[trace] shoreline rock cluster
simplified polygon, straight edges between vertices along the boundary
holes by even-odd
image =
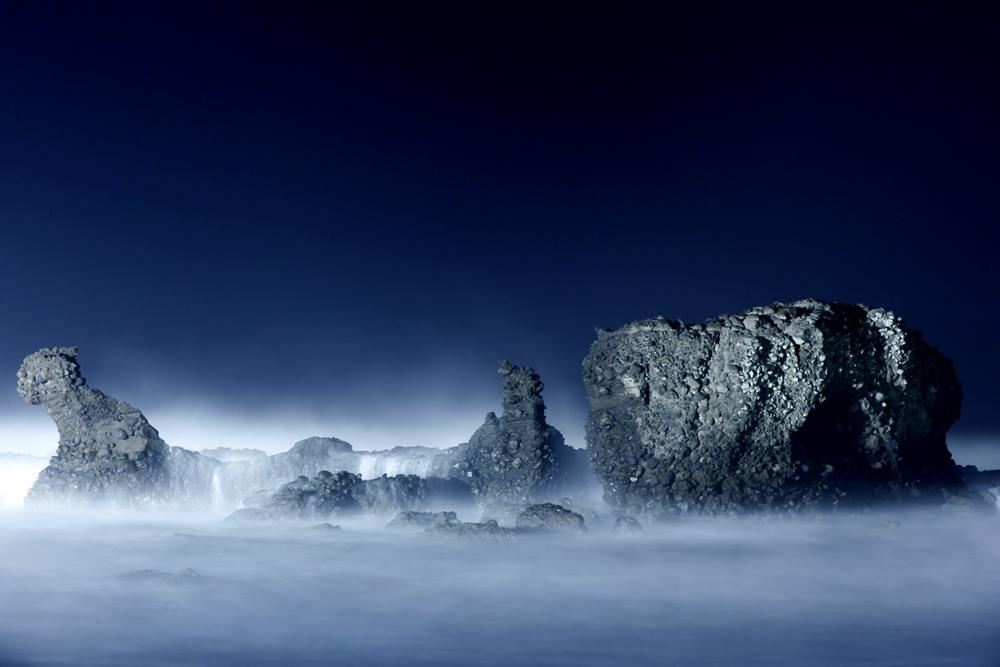
[[[29,492],[28,502],[94,502],[143,507],[233,506],[246,499],[241,518],[299,518],[351,512],[427,512],[434,504],[476,502],[484,516],[501,520],[496,526],[436,518],[424,529],[463,534],[505,535],[505,530],[529,530],[536,524],[575,530],[598,517],[564,499],[600,482],[606,503],[618,514],[657,517],[683,512],[722,513],[822,510],[890,503],[1000,503],[1000,472],[957,467],[946,446],[945,434],[959,416],[962,390],[950,361],[891,311],[859,305],[804,300],[764,306],[690,325],[660,317],[634,322],[613,331],[601,329],[582,365],[588,407],[586,450],[573,449],[546,419],[542,380],[532,368],[500,362],[502,414],[490,413],[468,442],[444,449],[411,446],[366,453],[337,438],[311,437],[278,454],[221,447],[199,453],[168,445],[138,409],[88,386],[72,347],[44,348],[26,357],[18,373],[17,390],[27,403],[44,407],[60,431],[58,449]],[[621,517],[614,526],[619,532],[637,532],[636,524]]]
[[[59,448],[30,491],[28,502],[99,502],[134,507],[234,506],[250,496],[253,504],[267,499],[276,513],[293,511],[292,494],[337,501],[328,475],[348,475],[352,481],[345,499],[354,499],[362,510],[378,511],[420,506],[436,497],[474,499],[485,508],[516,507],[541,495],[588,485],[592,479],[584,451],[566,446],[560,433],[545,423],[541,379],[532,371],[502,361],[499,370],[503,383],[503,417],[490,413],[485,423],[467,443],[448,448],[401,447],[375,452],[355,451],[351,444],[334,437],[310,437],[296,443],[290,450],[270,456],[259,450],[215,449],[200,453],[167,445],[138,409],[88,386],[81,372],[75,348],[45,348],[26,357],[18,373],[18,390],[27,403],[45,407],[60,433]]]

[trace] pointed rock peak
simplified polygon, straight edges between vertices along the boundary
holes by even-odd
[[[545,408],[541,393],[544,385],[539,376],[532,367],[519,367],[506,360],[499,363],[498,370],[503,382],[502,393],[503,416],[502,421],[506,422],[530,419],[544,423],[544,414]]]

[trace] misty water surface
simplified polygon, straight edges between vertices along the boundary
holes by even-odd
[[[319,532],[297,524],[255,526],[223,524],[215,516],[198,519],[158,515],[53,515],[23,510],[0,513],[0,648],[3,665],[650,665],[1000,665],[1000,517],[942,513],[840,516],[806,519],[685,520],[648,529],[643,537],[622,537],[595,529],[583,536],[535,537],[500,543],[458,542],[390,532],[373,523],[344,523],[341,532]],[[165,581],[122,578],[123,573],[147,568],[176,573],[192,567],[200,576]]]

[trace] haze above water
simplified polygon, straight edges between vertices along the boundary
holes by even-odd
[[[212,516],[47,514],[22,509],[0,512],[0,661],[4,665],[554,665],[983,665],[1000,665],[1000,516],[947,512],[850,515],[786,519],[689,519],[647,528],[645,536],[622,537],[596,527],[584,536],[527,537],[500,543],[463,542],[388,531],[378,522],[341,522],[342,532],[311,531],[301,524],[233,525]],[[178,574],[190,567],[200,575],[163,581],[121,577],[128,571],[151,569]]]

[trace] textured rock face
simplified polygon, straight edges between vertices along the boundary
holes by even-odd
[[[632,323],[615,331],[601,331],[582,367],[590,410],[586,431],[592,463],[611,505],[636,512],[657,513],[682,510],[729,511],[758,508],[804,508],[868,502],[880,498],[935,494],[961,483],[944,441],[945,432],[959,416],[961,390],[951,363],[890,311],[862,306],[805,300],[763,307],[690,326],[661,318]]]
[[[428,481],[421,487],[464,500],[472,489],[483,505],[519,507],[534,496],[575,490],[592,480],[585,452],[566,446],[560,433],[546,424],[539,377],[530,369],[522,369],[505,362],[499,367],[503,382],[503,417],[490,416],[468,443],[445,449],[404,446],[382,451],[354,451],[350,443],[331,437],[314,437],[299,441],[289,451],[269,456],[260,451],[220,448],[199,453],[167,445],[138,409],[87,386],[76,360],[76,348],[46,348],[27,357],[18,375],[18,390],[28,403],[45,406],[60,432],[59,449],[35,484],[28,500],[89,501],[131,505],[235,507],[249,494],[261,489],[272,490],[303,475],[309,480],[322,470],[345,471],[375,482],[367,487],[371,505],[391,506],[393,494],[404,490],[399,481],[388,483],[379,479],[397,480],[415,475]]]
[[[333,473],[323,470],[313,479],[303,476],[278,488],[276,492],[257,494],[247,500],[247,504],[256,504],[266,518],[303,518],[332,516],[356,512],[389,513],[418,510],[438,501],[469,501],[468,487],[444,479],[423,479],[413,475],[385,476],[370,480],[363,480],[360,475],[344,471]]]
[[[59,449],[29,492],[28,500],[65,499],[103,499],[138,505],[156,503],[169,495],[171,482],[167,467],[169,448],[138,409],[87,386],[76,360],[77,348],[45,348],[25,358],[18,373],[18,393],[30,404],[44,406],[59,431]]]
[[[522,368],[505,361],[497,368],[503,382],[502,397],[503,413],[499,418],[491,411],[484,422],[458,454],[453,474],[467,480],[483,505],[491,508],[521,506],[538,494],[552,492],[564,486],[582,482],[586,475],[582,470],[583,453],[566,445],[560,432],[546,423],[544,402],[540,394],[544,385],[532,368]]]
[[[516,519],[516,527],[522,529],[549,530],[567,532],[577,532],[585,530],[585,521],[583,516],[560,505],[549,503],[541,503],[526,507],[519,513]]]

